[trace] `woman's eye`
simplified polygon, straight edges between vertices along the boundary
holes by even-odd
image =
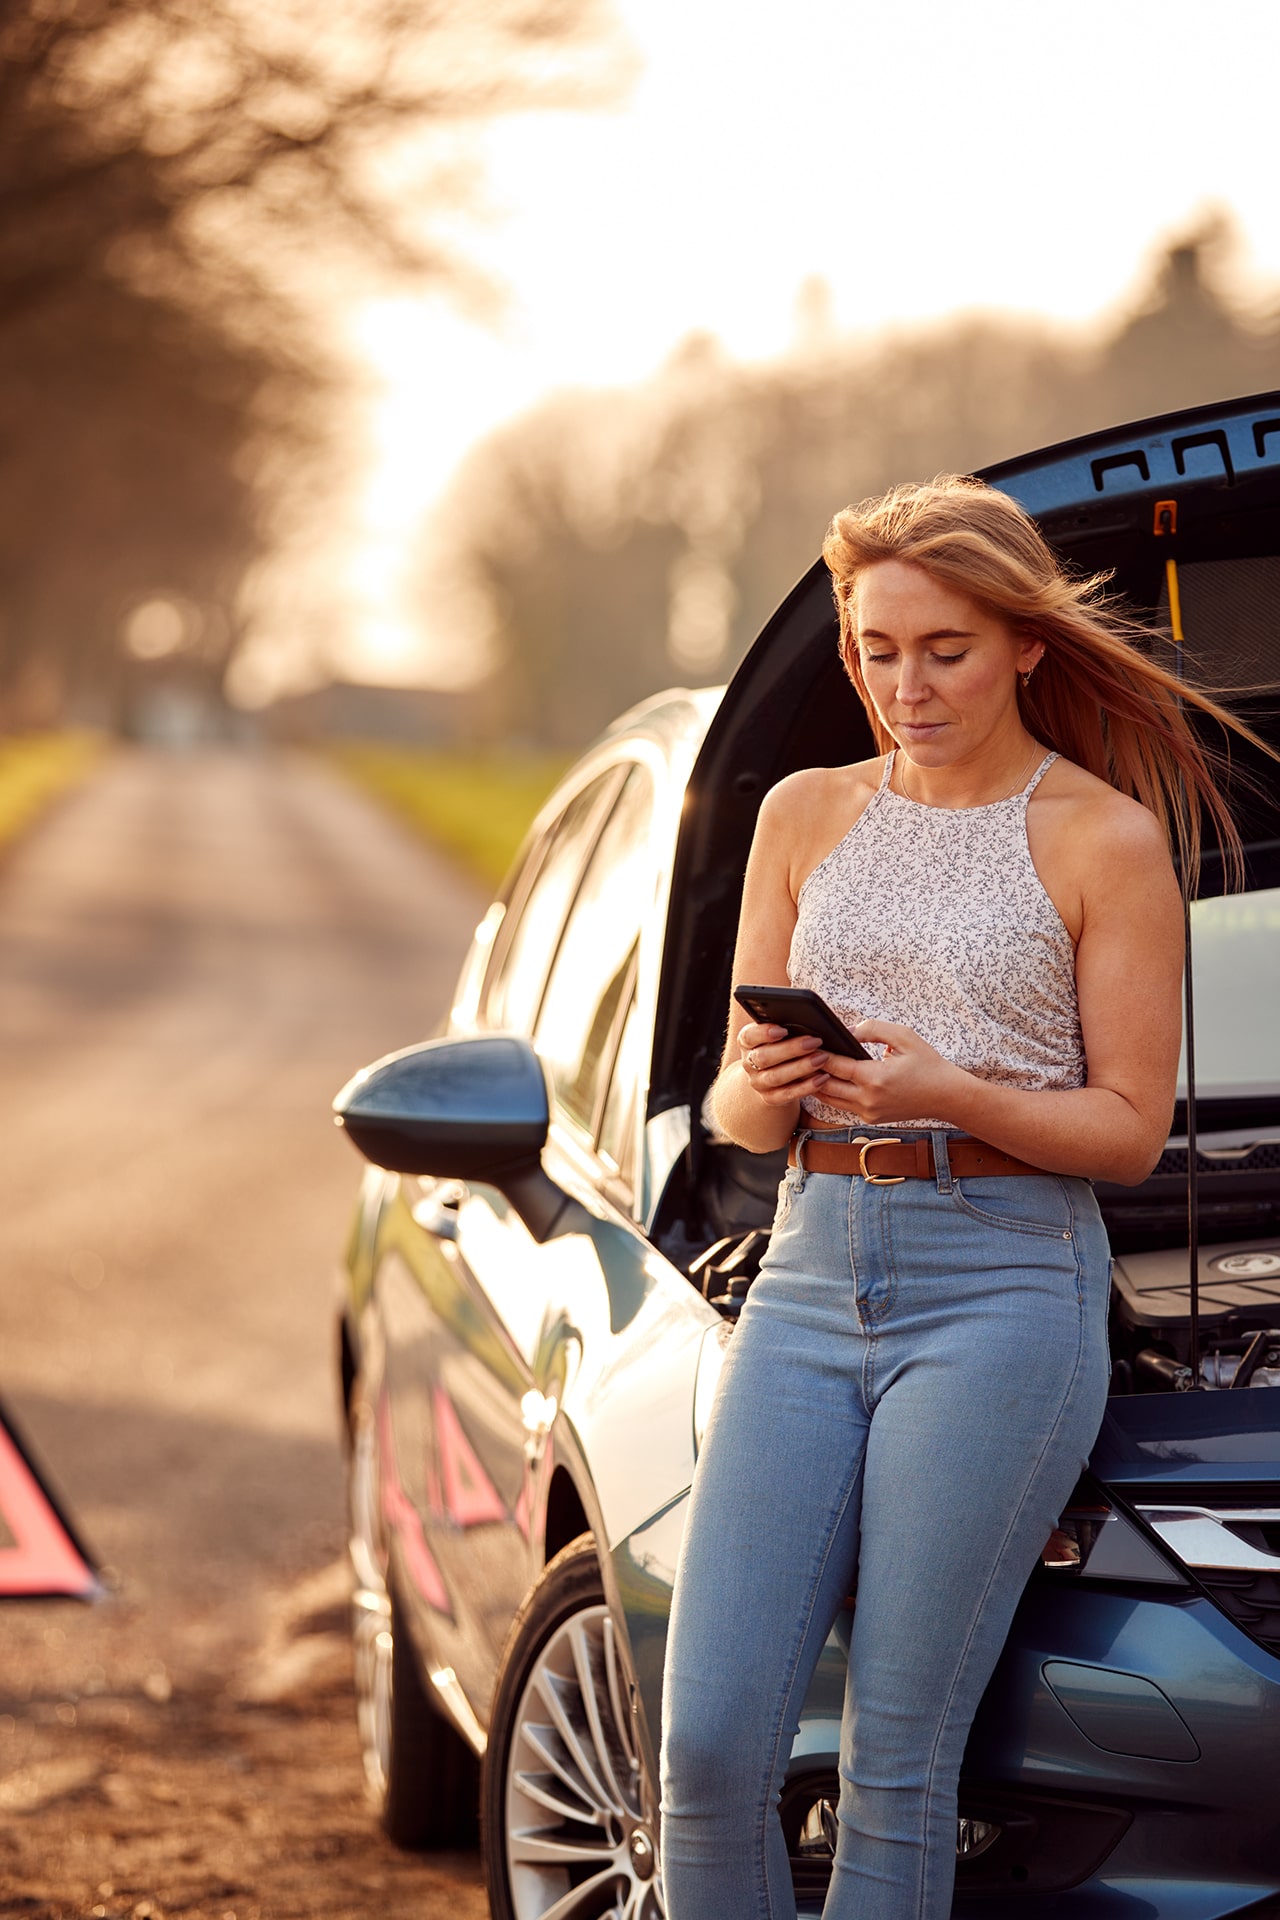
[[[866,653],[864,658],[868,664],[880,664],[892,661],[895,656],[891,653]]]
[[[934,659],[943,664],[955,664],[965,659],[968,649],[952,654],[935,654]]]

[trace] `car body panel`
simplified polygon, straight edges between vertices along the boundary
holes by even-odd
[[[567,1153],[547,1160],[576,1201],[561,1228],[539,1243],[498,1190],[474,1184],[455,1206],[448,1239],[419,1224],[437,1205],[430,1181],[404,1180],[390,1201],[383,1197],[375,1287],[384,1345],[386,1493],[412,1630],[427,1667],[454,1676],[480,1728],[486,1726],[493,1678],[511,1620],[542,1565],[542,1527],[551,1472],[565,1465],[603,1543],[618,1541],[690,1484],[694,1453],[692,1400],[703,1336],[719,1317],[636,1229],[578,1177]],[[639,1430],[651,1436],[640,1455],[631,1436]]]
[[[1280,1481],[1280,1387],[1251,1387],[1247,1391],[1115,1396],[1110,1400],[1090,1464],[1100,1480],[1120,1491],[1136,1485],[1176,1487],[1180,1484],[1202,1485],[1208,1478],[1223,1487]]]

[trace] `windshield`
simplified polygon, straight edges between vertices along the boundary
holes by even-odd
[[[1257,1094],[1280,1087],[1280,886],[1193,902],[1192,911],[1197,1098]],[[1179,1097],[1186,1091],[1185,1036],[1178,1077]]]

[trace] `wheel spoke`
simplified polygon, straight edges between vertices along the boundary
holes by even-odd
[[[616,1901],[611,1914],[607,1909],[602,1916],[598,1903],[599,1896],[617,1870],[610,1868],[573,1888],[539,1915],[539,1920],[613,1920],[619,1911]]]
[[[607,1803],[594,1801],[590,1796],[570,1754],[553,1728],[526,1724],[521,1730],[524,1741],[577,1799],[581,1809],[574,1817],[589,1821],[612,1810]]]
[[[554,1775],[519,1772],[515,1776],[515,1786],[525,1797],[565,1820],[599,1825],[603,1826],[604,1817],[595,1809],[584,1807],[580,1801],[575,1803],[555,1791]]]
[[[612,1704],[614,1721],[632,1778],[639,1773],[638,1759],[631,1737],[631,1718],[628,1699],[624,1699],[623,1679],[618,1653],[614,1623],[611,1616],[606,1616],[602,1623],[602,1643],[609,1696]]]
[[[632,1798],[631,1781],[619,1777],[619,1763],[623,1758],[617,1738],[610,1738],[611,1728],[605,1726],[600,1710],[602,1695],[609,1695],[604,1670],[603,1648],[581,1623],[576,1623],[570,1637],[571,1647],[581,1695],[594,1748],[607,1789],[611,1789],[614,1803],[637,1813],[639,1809],[630,1805]]]
[[[664,1920],[665,1912],[660,1880],[655,1879],[647,1883],[633,1883],[620,1920]]]
[[[587,1728],[576,1726],[569,1706],[575,1699],[580,1715],[582,1711],[582,1694],[576,1683],[546,1669],[538,1677],[538,1691],[582,1776],[584,1786],[593,1802],[606,1812],[614,1810],[615,1805],[592,1763],[581,1735]]]
[[[558,1838],[554,1830],[512,1829],[509,1838],[510,1855],[514,1864],[533,1866],[565,1866],[604,1863],[617,1873],[616,1850],[606,1839],[597,1840]]]

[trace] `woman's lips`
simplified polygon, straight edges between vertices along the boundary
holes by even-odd
[[[900,722],[899,727],[900,732],[916,740],[932,738],[943,730],[946,722]]]

